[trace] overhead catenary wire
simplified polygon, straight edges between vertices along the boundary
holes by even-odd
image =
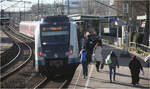
[[[123,12],[118,9],[115,8],[109,5],[103,3],[99,1],[96,0],[94,1],[100,4],[110,8],[118,12],[123,13]]]

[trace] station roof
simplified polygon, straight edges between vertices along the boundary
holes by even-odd
[[[70,18],[77,21],[82,21],[95,20],[100,20],[103,19],[99,17],[101,16],[89,15],[85,15],[79,14],[75,14],[73,15],[69,15]]]
[[[96,21],[94,20],[100,21],[104,21],[109,19],[107,18],[117,17],[115,16],[102,16],[90,15],[76,14],[72,15],[67,16],[74,20],[77,21]]]

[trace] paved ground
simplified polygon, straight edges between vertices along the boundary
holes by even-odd
[[[89,69],[88,67],[89,72],[88,76],[85,80],[83,77],[82,72],[82,67],[83,66],[79,65],[74,76],[70,85],[68,89],[72,88],[75,89],[106,89],[117,89],[115,88],[122,89],[150,89],[150,68],[146,67],[146,65],[142,59],[139,59],[142,63],[145,72],[144,76],[140,74],[140,80],[139,85],[133,86],[132,87],[131,81],[131,77],[130,72],[128,66],[130,59],[130,57],[119,57],[119,61],[120,67],[121,68],[117,69],[116,81],[115,81],[112,83],[109,82],[109,72],[108,65],[105,65],[103,70],[99,72],[97,72],[94,64],[89,65]],[[114,48],[106,46],[104,46],[104,50],[105,50],[103,54],[105,58],[107,56],[111,49],[114,49],[115,53],[119,56],[120,53],[122,53],[122,50],[121,50]]]
[[[5,33],[0,30],[0,54],[4,52],[6,50],[10,48],[13,44],[9,37],[5,34],[3,34]]]

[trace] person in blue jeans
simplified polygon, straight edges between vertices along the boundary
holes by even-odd
[[[109,65],[109,71],[110,75],[109,73],[110,78],[110,82],[112,82],[112,74],[113,76],[113,81],[115,81],[116,70],[116,66],[119,68],[118,58],[117,58],[116,54],[112,51],[110,58],[111,58],[111,63],[107,65]]]
[[[88,74],[88,65],[86,55],[87,57],[87,50],[85,49],[85,45],[80,52],[80,57],[81,55],[80,62],[82,65],[83,72],[84,80],[85,78]]]

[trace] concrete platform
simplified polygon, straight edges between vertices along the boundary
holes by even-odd
[[[11,40],[4,32],[0,30],[0,54],[4,52],[8,49],[13,46],[13,42]]]
[[[110,84],[109,77],[109,72],[108,65],[105,65],[103,70],[100,70],[100,72],[97,72],[94,64],[90,64],[88,67],[88,76],[84,80],[82,73],[82,68],[81,63],[76,70],[75,74],[68,89],[118,89],[116,88],[121,89],[150,89],[150,68],[146,67],[146,65],[142,59],[138,59],[142,62],[143,69],[144,67],[144,72],[145,72],[144,76],[140,74],[140,80],[139,85],[133,86],[132,87],[131,80],[131,75],[128,66],[130,59],[130,57],[119,57],[119,62],[120,66],[119,70],[117,67],[116,72],[117,72],[116,77],[116,81],[114,81],[111,83]],[[122,52],[121,51],[120,49],[116,49],[111,47],[105,46],[104,49],[106,49],[103,54],[104,54],[105,57],[109,54],[108,50],[114,49],[116,54],[118,55]],[[107,55],[105,55],[106,53]]]

